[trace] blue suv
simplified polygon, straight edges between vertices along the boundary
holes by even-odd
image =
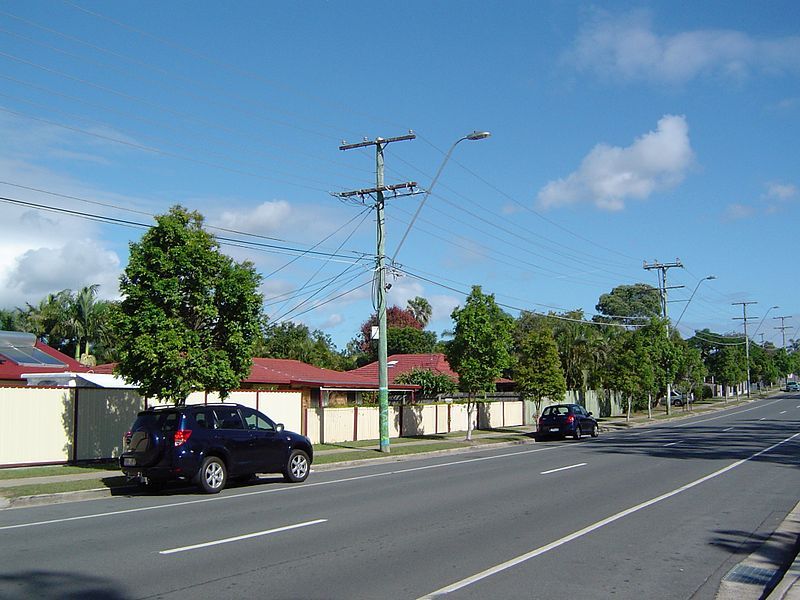
[[[313,446],[308,438],[285,429],[260,412],[249,407],[230,403],[160,407],[141,411],[130,430],[125,434],[120,464],[123,473],[146,488],[157,489],[170,480],[192,481],[207,493],[219,493],[230,479],[246,482],[258,473],[280,472],[288,482],[303,482],[308,476],[313,459]]]

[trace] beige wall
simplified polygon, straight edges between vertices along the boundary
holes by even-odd
[[[0,390],[0,450],[0,466],[67,462],[73,460],[91,460],[115,458],[121,453],[123,435],[134,422],[137,412],[144,408],[144,399],[131,389],[7,387]],[[277,422],[282,422],[288,430],[301,432],[301,393],[297,391],[274,392],[262,391],[233,392],[227,401],[258,408]],[[193,404],[206,402],[206,395],[201,392],[190,395],[187,402]],[[218,402],[217,394],[208,394],[208,402]],[[152,406],[165,403],[148,398],[147,405]]]
[[[71,458],[74,399],[74,390],[66,388],[9,387],[0,389],[0,466],[45,463],[55,463],[66,462]]]

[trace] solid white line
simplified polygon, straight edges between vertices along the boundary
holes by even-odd
[[[524,554],[433,592],[417,600],[431,600],[461,589],[541,555],[572,541],[595,531],[607,525],[704,483],[772,450],[800,435],[799,432],[744,459],[738,461],[678,488],[617,513],[543,546]]]
[[[328,519],[320,519],[312,521],[306,522],[248,534],[238,536],[214,541],[160,551],[159,554],[167,555],[192,550],[214,546],[263,536],[299,528],[326,522]]]
[[[216,495],[212,497],[179,502],[99,513],[12,525],[0,526],[0,531],[55,524],[99,518],[181,507],[197,504],[212,502],[216,502],[289,491],[299,491],[311,488],[402,474],[417,471],[441,468],[497,459],[506,458],[559,449],[585,447],[582,445],[556,445],[547,447],[462,460],[371,474],[320,482],[304,483],[300,485],[296,485],[258,490],[239,494],[225,495]]]
[[[572,465],[554,469],[549,470],[541,472],[542,475],[547,474],[553,473],[566,470],[575,468],[585,466],[588,464],[586,463],[580,463],[578,464]]]
[[[733,427],[735,426],[730,426],[732,427],[729,427],[723,430],[723,432],[727,432],[735,428]]]
[[[683,439],[678,441],[673,442],[665,444],[664,443],[664,447],[668,447],[676,445],[682,443]]]

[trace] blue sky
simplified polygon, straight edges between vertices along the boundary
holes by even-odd
[[[176,203],[201,211],[217,234],[237,241],[222,248],[236,258],[253,260],[263,275],[267,314],[325,330],[341,349],[372,311],[370,281],[375,242],[374,213],[329,193],[374,186],[374,151],[339,151],[338,144],[416,132],[419,138],[387,146],[386,183],[417,182],[426,189],[454,141],[474,130],[490,130],[492,138],[459,143],[396,258],[404,274],[391,277],[390,302],[404,306],[407,299],[422,295],[434,305],[433,330],[450,329],[449,313],[477,283],[511,311],[583,309],[589,318],[600,295],[621,284],[656,283],[655,272],[642,269],[643,262],[681,260],[686,268],[671,270],[670,313],[676,319],[698,282],[705,277],[679,326],[684,337],[702,326],[725,332],[739,329],[741,310],[731,302],[758,301],[749,314],[766,318],[757,333],[779,344],[776,316],[789,315],[787,337],[798,337],[797,246],[800,200],[797,142],[800,135],[800,6],[795,2],[610,3],[544,2],[116,2],[0,1],[0,196],[29,205],[0,202],[0,306],[18,306],[54,291],[100,282],[103,296],[113,298],[130,241],[138,240],[143,229],[41,210],[42,205],[143,224]],[[387,200],[387,253],[392,256],[422,195]]]

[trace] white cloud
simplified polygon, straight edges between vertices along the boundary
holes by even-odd
[[[699,76],[708,74],[737,78],[745,77],[754,71],[777,72],[800,70],[800,35],[773,39],[758,39],[736,30],[699,30],[660,35],[653,30],[650,13],[638,11],[617,17],[604,12],[581,30],[572,48],[566,56],[566,60],[580,69],[632,80],[648,80],[673,84],[686,82]]]
[[[100,284],[100,297],[113,298],[118,296],[118,279],[120,272],[120,261],[116,253],[105,249],[93,240],[84,239],[73,241],[61,246],[27,249],[16,257],[12,266],[2,273],[3,289],[3,305],[24,301],[37,300],[47,294],[67,288],[75,290],[94,284]]]
[[[790,200],[798,196],[798,188],[792,184],[786,184],[775,182],[767,183],[767,188],[766,197],[770,199],[781,201]]]
[[[541,209],[584,202],[592,202],[599,208],[606,210],[622,210],[627,199],[646,199],[655,191],[671,188],[681,182],[692,161],[693,156],[688,133],[688,125],[684,116],[666,115],[659,120],[656,130],[647,133],[637,139],[627,148],[598,144],[583,160],[579,168],[565,178],[549,182],[538,192],[537,203]]]
[[[344,322],[344,319],[341,314],[337,313],[331,313],[327,318],[320,326],[323,331],[337,326]]]
[[[221,225],[227,228],[247,231],[251,233],[267,234],[286,230],[287,222],[293,216],[291,204],[284,200],[277,200],[264,202],[251,210],[226,211],[221,214],[220,219]]]
[[[755,210],[752,206],[740,203],[732,203],[726,207],[725,214],[725,220],[739,220],[751,217],[755,212]]]
[[[453,310],[458,306],[464,303],[464,298],[457,298],[453,296],[443,295],[435,295],[431,297],[430,301],[432,308],[432,316],[431,321],[446,321],[451,324],[451,315]]]

